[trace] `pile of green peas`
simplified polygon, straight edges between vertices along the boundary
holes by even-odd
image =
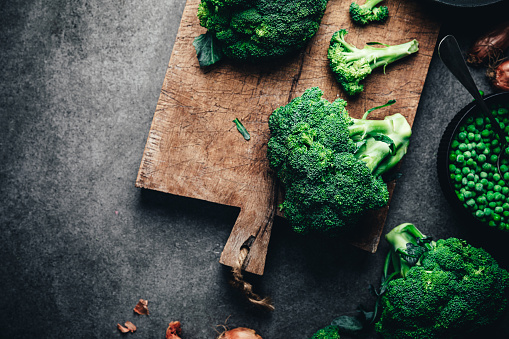
[[[467,210],[476,218],[491,227],[509,232],[509,159],[507,155],[502,159],[499,173],[497,166],[498,155],[502,149],[497,135],[493,132],[489,119],[477,112],[466,120],[453,137],[449,155],[449,175],[457,196]],[[490,107],[491,112],[495,116],[504,132],[509,136],[509,105],[496,104]],[[504,151],[509,155],[509,147]],[[509,141],[509,137],[505,138]]]

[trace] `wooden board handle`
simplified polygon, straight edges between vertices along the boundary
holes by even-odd
[[[248,248],[248,254],[243,263],[243,269],[248,272],[260,275],[263,275],[265,263],[275,212],[275,204],[276,180],[274,180],[274,184],[270,193],[261,201],[252,201],[244,207],[241,208],[239,215],[233,227],[232,231],[220,257],[220,263],[232,267],[238,266],[239,258],[241,249],[244,247]]]

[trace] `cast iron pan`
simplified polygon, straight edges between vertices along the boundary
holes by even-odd
[[[476,113],[476,106],[475,102],[471,102],[459,112],[453,118],[446,128],[439,144],[437,159],[437,168],[438,180],[445,196],[448,201],[456,211],[458,216],[467,224],[471,225],[475,228],[482,227],[485,231],[492,228],[481,222],[465,209],[455,193],[454,187],[449,178],[449,155],[453,138],[462,124],[472,115]],[[488,105],[500,103],[509,103],[509,92],[503,92],[489,95],[484,98]],[[493,229],[495,233],[500,234],[499,230]]]
[[[505,0],[432,0],[433,2],[440,3],[451,6],[460,7],[477,7],[489,5],[497,3],[503,1],[507,1]]]

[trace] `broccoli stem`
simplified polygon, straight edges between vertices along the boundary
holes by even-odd
[[[349,128],[350,137],[355,141],[366,140],[365,144],[356,152],[356,157],[365,162],[367,166],[375,176],[381,175],[394,167],[399,162],[406,152],[411,134],[411,128],[404,116],[400,114],[395,114],[382,120],[352,119],[354,122]],[[374,138],[378,135],[383,135],[393,141],[391,146],[385,141]]]
[[[435,246],[435,242],[432,241],[423,245],[420,241],[421,240],[427,237],[421,232],[411,223],[403,223],[389,232],[385,237],[391,246],[392,263],[395,271],[400,273],[401,277],[405,278],[411,267],[416,264],[409,263],[407,259],[402,257],[404,255],[408,255],[407,251],[408,249],[407,243],[417,246],[423,246],[429,250]]]
[[[375,6],[385,0],[366,0],[366,2],[362,5],[360,5],[360,7],[372,10]]]
[[[418,51],[418,43],[416,39],[399,45],[392,46],[380,44],[385,47],[374,47],[370,45],[365,46],[363,49],[359,49],[350,45],[348,47],[352,53],[345,53],[345,59],[349,64],[363,58],[367,60],[371,69],[374,69],[381,66],[386,66],[391,63],[403,58]],[[346,45],[344,39],[342,42]]]

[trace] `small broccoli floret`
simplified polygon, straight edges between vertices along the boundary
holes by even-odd
[[[267,155],[271,166],[275,171],[285,187],[285,201],[281,204],[286,217],[295,231],[302,234],[313,232],[336,234],[353,227],[367,210],[377,209],[386,205],[389,198],[387,187],[380,176],[398,163],[406,151],[411,133],[410,126],[402,115],[396,114],[381,120],[352,119],[346,110],[346,101],[339,99],[331,103],[321,97],[323,92],[316,87],[306,90],[302,96],[294,99],[290,103],[275,110],[269,118],[271,137],[268,143]]]
[[[497,262],[484,249],[476,248],[457,238],[441,239],[435,243],[425,236],[412,224],[402,224],[387,234],[386,238],[391,245],[391,256],[398,278],[391,280],[381,298],[382,315],[375,329],[386,338],[459,338],[480,328],[491,324],[500,317],[507,305],[507,294],[509,290],[509,273],[498,266]]]
[[[197,48],[197,53],[210,53],[201,49],[219,48],[226,57],[241,61],[253,62],[280,57],[296,51],[304,47],[317,31],[326,7],[328,0],[288,0],[284,1],[278,0],[201,0],[197,13],[201,26],[208,28],[208,33],[213,35],[216,40]]]
[[[387,19],[389,14],[388,7],[385,6],[375,7],[378,3],[382,2],[384,0],[367,0],[363,5],[359,5],[355,2],[352,2],[349,10],[352,20],[356,23],[360,25],[365,25],[371,22],[383,22]]]
[[[310,339],[340,339],[340,334],[339,336],[338,330],[339,330],[337,326],[330,325],[317,331]]]
[[[345,28],[333,33],[328,50],[328,58],[330,61],[330,66],[338,82],[349,95],[354,95],[363,91],[363,85],[359,83],[371,73],[373,69],[381,66],[385,67],[389,64],[418,51],[418,43],[415,39],[403,44],[392,46],[379,43],[370,43],[380,45],[383,47],[373,47],[368,44],[363,49],[359,49],[352,45],[346,42],[345,38],[348,32]]]

